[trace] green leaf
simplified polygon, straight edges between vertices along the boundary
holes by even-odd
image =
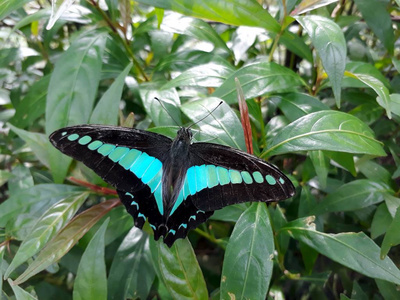
[[[400,208],[398,208],[394,217],[390,225],[387,229],[385,236],[382,243],[381,250],[381,259],[385,258],[391,247],[395,246],[399,244],[400,244],[400,237],[398,233],[400,226]]]
[[[50,134],[57,129],[70,125],[74,125],[87,123],[92,110],[100,78],[103,51],[105,47],[106,37],[104,33],[97,30],[93,30],[82,35],[74,40],[70,47],[58,59],[50,80],[46,105],[46,134]],[[62,182],[67,173],[70,163],[72,159],[64,155],[49,144],[49,159],[52,172],[55,182]]]
[[[15,297],[16,300],[36,300],[38,299],[17,285],[12,280],[8,279],[8,283],[9,283],[14,293]]]
[[[349,183],[343,185],[335,191],[323,199],[310,213],[310,215],[317,215],[330,212],[345,211],[351,211],[360,209],[383,201],[385,194],[391,191],[385,184],[365,179],[358,180],[355,180]]]
[[[281,228],[280,233],[287,233],[295,239],[305,243],[315,250],[342,265],[358,272],[364,275],[372,278],[385,280],[393,283],[400,284],[400,271],[392,261],[387,257],[382,260],[379,255],[380,249],[370,238],[363,233],[351,233],[329,234],[315,231],[315,225],[309,223],[313,221],[313,218],[304,218],[292,222]]]
[[[48,138],[44,134],[26,131],[22,129],[20,129],[10,124],[7,124],[18,136],[26,142],[41,163],[45,166],[49,167],[48,152]]]
[[[30,168],[27,167],[23,165],[16,165],[12,170],[12,178],[9,180],[8,185],[8,189],[10,194],[14,194],[20,190],[28,189],[34,186],[34,183]]]
[[[225,102],[218,106],[221,100],[213,97],[209,97],[198,101],[186,102],[181,108],[184,113],[195,123],[201,128],[201,132],[216,137],[226,145],[242,150],[246,149],[245,144],[243,130],[239,119],[233,110]],[[213,109],[219,106],[212,114],[210,114]],[[206,116],[206,118],[202,120]]]
[[[157,277],[161,280],[168,290],[173,299],[180,299],[184,298],[189,299],[208,299],[208,294],[206,284],[194,252],[188,239],[180,239],[175,242],[171,248],[169,248],[161,241],[156,242],[152,239],[150,239],[150,246],[152,258],[157,275]]]
[[[138,298],[143,299],[147,298],[155,277],[155,273],[151,256],[149,245],[149,236],[140,229],[133,227],[122,242],[114,256],[108,279],[108,285],[109,299],[134,299]]]
[[[64,227],[67,222],[71,219],[82,205],[88,196],[87,192],[77,195],[72,195],[56,203],[47,210],[36,223],[33,227],[30,233],[24,240],[20,246],[13,260],[5,273],[5,278],[8,278],[13,271],[19,266],[42,249],[50,239],[54,237],[60,229]]]
[[[194,0],[190,1],[182,0],[139,0],[136,2],[164,9],[178,12],[184,15],[215,21],[238,26],[249,26],[262,27],[269,31],[277,33],[280,31],[280,25],[256,0],[221,0],[217,1],[211,0]]]
[[[4,185],[9,179],[13,177],[13,174],[9,172],[4,170],[0,170],[0,186]]]
[[[388,300],[397,299],[400,297],[400,293],[395,284],[388,282],[383,280],[375,279],[375,281],[381,294],[385,300]]]
[[[19,285],[57,261],[67,253],[90,228],[115,206],[120,205],[119,199],[114,199],[103,202],[92,207],[78,215],[67,224],[46,246],[38,255],[36,259],[29,266],[15,281]]]
[[[370,0],[366,1],[362,0],[355,0],[357,7],[361,13],[368,25],[376,35],[383,43],[388,51],[393,54],[394,49],[394,45],[395,39],[394,32],[392,26],[391,16],[387,8],[387,1],[386,3],[379,0]]]
[[[221,85],[235,70],[231,67],[227,67],[226,64],[220,64],[211,62],[211,63],[196,66],[185,71],[181,74],[166,84],[161,88],[166,89],[175,87],[188,86],[213,87],[217,87]]]
[[[220,295],[221,299],[265,299],[266,297],[272,275],[274,248],[274,237],[271,226],[265,203],[254,203],[243,213],[236,224],[231,236],[226,250],[221,278],[221,288]]]
[[[282,91],[291,90],[298,86],[305,85],[305,84],[301,77],[291,70],[275,63],[261,62],[257,62],[246,65],[235,72],[213,93],[213,97],[218,97],[223,99],[230,104],[236,103],[237,99],[236,93],[235,78],[238,78],[241,84],[246,99],[248,99],[264,95],[264,94]]]
[[[389,101],[390,107],[390,111],[391,111],[395,114],[399,116],[400,116],[400,94],[390,94],[390,103]]]
[[[104,250],[105,246],[104,237],[109,221],[107,218],[106,220],[99,229],[91,240],[81,258],[78,269],[75,281],[74,280],[73,299],[76,300],[94,299],[103,300],[107,300],[107,279]]]
[[[261,157],[265,157],[285,153],[298,151],[321,150],[325,150],[381,156],[386,155],[380,142],[374,139],[374,133],[367,125],[355,117],[345,113],[336,111],[322,111],[309,114],[291,123],[283,128],[276,136],[269,140],[267,150],[262,153]]]
[[[311,215],[310,212],[317,204],[315,198],[311,192],[309,187],[305,185],[302,188],[300,196],[300,202],[298,212],[298,216],[301,217],[305,217]]]
[[[40,216],[46,210],[55,203],[66,197],[82,193],[83,189],[81,188],[69,185],[47,184],[40,184],[25,190],[22,190],[10,196],[8,200],[0,204],[0,227],[5,227],[8,221],[16,218],[17,215],[27,213]]]
[[[371,239],[375,239],[386,232],[391,223],[393,219],[393,218],[389,212],[386,203],[382,203],[377,208],[372,221],[371,226]]]
[[[1,245],[3,246],[0,246],[0,300],[1,300],[3,291],[2,286],[3,288],[3,270],[2,266],[3,262],[5,249],[5,245]]]
[[[357,167],[359,171],[360,172],[367,178],[373,181],[380,183],[384,183],[394,188],[395,190],[396,186],[391,177],[391,173],[384,167],[380,164],[372,160],[360,160],[358,161],[357,162]]]
[[[325,156],[323,151],[309,151],[309,155],[314,166],[314,168],[318,177],[318,180],[322,188],[325,188],[326,186],[329,168],[330,164],[330,159]]]
[[[8,121],[16,127],[24,128],[33,123],[37,119],[45,113],[46,99],[47,95],[47,91],[50,79],[50,76],[44,76],[30,87],[28,92],[24,98],[19,102],[15,109],[16,109],[15,115]]]
[[[377,100],[378,104],[386,110],[387,115],[390,120],[391,118],[391,106],[390,104],[391,102],[389,94],[389,91],[382,82],[377,79],[376,78],[366,74],[354,74],[346,71],[346,75],[357,79],[364,83],[373,89],[377,94],[378,95]]]
[[[212,43],[216,48],[220,48],[229,53],[231,52],[227,45],[213,28],[209,24],[202,20],[184,16],[177,14],[170,14],[164,18],[160,29],[170,32],[181,34],[188,35],[202,41],[206,41]]]
[[[46,30],[50,30],[54,25],[55,23],[65,11],[67,11],[70,6],[76,1],[74,0],[62,0],[60,1],[53,1],[51,2],[52,6],[52,9],[50,18],[48,23],[46,27]]]
[[[20,8],[25,4],[31,1],[32,0],[3,0],[1,1],[0,10],[0,20],[2,20],[7,17],[10,13]]]
[[[346,57],[347,51],[346,42],[342,30],[335,22],[327,18],[315,15],[309,15],[311,16],[297,17],[297,20],[307,32],[311,39],[314,46],[320,57],[325,70],[329,77],[330,82],[332,86],[334,95],[336,100],[336,105],[340,108],[341,96],[341,84],[345,69],[346,63]]]
[[[117,125],[118,121],[118,116],[120,104],[120,101],[126,77],[131,69],[133,64],[129,63],[127,66],[115,80],[100,99],[92,113],[89,123],[94,124],[98,124]]]
[[[332,3],[337,2],[337,0],[322,0],[324,1],[318,0],[304,0],[300,2],[300,3],[296,8],[291,14],[292,15],[298,15],[314,10],[318,9],[318,8],[326,6]]]
[[[318,99],[309,95],[301,93],[288,93],[280,95],[271,97],[270,100],[277,104],[284,114],[291,122],[296,120],[311,113],[323,110],[329,110],[329,107],[323,103]]]

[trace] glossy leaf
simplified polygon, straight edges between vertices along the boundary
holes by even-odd
[[[188,102],[181,106],[182,111],[195,123],[200,127],[202,132],[217,137],[227,145],[233,147],[240,149],[245,150],[245,144],[243,132],[240,121],[232,109],[225,103],[219,106],[221,100],[216,98],[210,97],[198,101]],[[219,107],[211,114],[209,113],[218,106]],[[204,120],[200,120],[207,115],[209,114]]]
[[[255,0],[222,0],[218,1],[210,0],[194,0],[190,1],[180,0],[138,0],[137,2],[164,9],[178,12],[184,15],[211,20],[228,24],[241,26],[239,25],[262,27],[269,31],[278,33],[280,29],[278,22]]]
[[[385,233],[390,225],[393,219],[387,208],[387,207],[386,203],[381,203],[378,207],[375,212],[371,225],[371,239],[375,239],[379,236]]]
[[[53,4],[52,5],[52,9],[50,18],[48,23],[46,27],[47,30],[49,30],[53,27],[55,23],[60,17],[75,1],[76,0],[63,0],[59,1],[54,0],[50,2]]]
[[[400,116],[400,94],[390,94],[390,110],[395,114],[399,116]]]
[[[91,112],[99,83],[102,61],[102,57],[106,40],[106,36],[99,31],[93,30],[75,39],[67,51],[65,51],[57,61],[49,83],[46,106],[46,132],[48,135],[60,128],[70,125],[74,125],[87,123]],[[71,159],[60,152],[49,144],[49,160],[55,182],[61,182],[66,175]]]
[[[126,67],[111,85],[101,98],[97,104],[91,115],[89,123],[92,124],[96,124],[117,125],[118,121],[118,114],[120,105],[120,101],[122,94],[123,87],[125,82],[125,79],[131,69],[133,64],[129,63]]]
[[[387,4],[378,0],[371,0],[367,1],[361,0],[354,0],[357,6],[368,25],[376,35],[383,43],[389,52],[393,53],[394,47],[395,38],[390,14],[385,6]]]
[[[323,151],[311,151],[310,150],[309,155],[314,166],[315,171],[317,174],[320,184],[323,188],[326,186],[328,173],[330,164],[329,159],[325,156]]]
[[[221,284],[220,299],[262,299],[266,298],[267,293],[272,275],[274,248],[274,238],[266,206],[264,203],[254,203],[244,212],[237,222],[231,236],[226,250],[221,278]]]
[[[323,103],[318,99],[309,95],[302,93],[289,93],[271,97],[272,101],[277,104],[284,114],[290,121],[294,121],[308,114],[319,111],[324,110],[329,110],[329,107]]]
[[[99,220],[114,207],[121,204],[120,203],[119,199],[112,199],[94,206],[78,215],[67,224],[46,246],[39,254],[35,260],[15,281],[19,285],[57,261],[68,252],[89,229]]]
[[[224,64],[219,64],[211,62],[211,63],[196,66],[185,71],[181,74],[163,86],[164,89],[167,89],[175,87],[186,86],[214,87],[218,87],[234,72],[233,68]]]
[[[391,247],[395,246],[399,244],[400,244],[400,238],[398,232],[400,225],[400,208],[398,208],[394,217],[390,225],[387,229],[385,236],[382,243],[381,250],[381,258],[385,258]]]
[[[134,298],[146,299],[154,280],[155,274],[149,246],[149,236],[145,233],[137,228],[133,227],[124,239],[115,254],[108,279],[108,285],[109,299],[123,299]]]
[[[14,194],[6,201],[0,204],[0,227],[4,227],[8,221],[14,219],[18,214],[29,213],[31,215],[38,215],[39,218],[43,213],[46,210],[55,203],[66,197],[82,193],[83,189],[74,186],[53,184],[39,184],[25,190],[22,190]]]
[[[23,99],[17,104],[15,115],[8,121],[16,127],[24,128],[31,124],[35,121],[41,116],[45,113],[46,99],[47,95],[47,91],[50,79],[50,76],[45,76],[39,80],[32,85],[29,89],[29,91]]]
[[[161,25],[161,29],[170,32],[181,34],[188,35],[202,41],[211,42],[215,47],[220,48],[229,53],[230,53],[230,50],[225,43],[218,34],[209,24],[202,20],[183,16],[179,14],[170,14],[165,17]]]
[[[87,299],[106,300],[107,298],[107,278],[105,260],[104,254],[105,248],[104,236],[110,219],[107,219],[98,230],[91,240],[81,258],[76,277],[74,282],[73,297],[74,300],[83,300]]]
[[[338,1],[339,0],[302,0],[298,6],[296,8],[291,14],[292,15],[299,15],[325,6]]]
[[[327,18],[315,15],[309,15],[311,16],[298,17],[297,20],[307,32],[311,39],[314,46],[320,57],[325,70],[328,75],[330,83],[331,83],[336,101],[336,105],[340,108],[341,96],[341,84],[345,69],[347,49],[345,39],[341,29],[335,22]]]
[[[48,139],[46,135],[40,133],[30,132],[16,127],[10,124],[7,125],[22,139],[26,142],[41,163],[46,166],[49,167],[48,153],[47,149],[48,143]]]
[[[81,206],[88,196],[87,192],[84,193],[70,196],[56,203],[45,212],[33,227],[30,233],[21,244],[13,260],[5,273],[5,278],[8,278],[13,271],[19,266],[33,256],[43,248],[51,238],[55,236],[60,229],[64,227],[67,222],[72,218]]]
[[[37,298],[20,287],[13,282],[12,280],[8,279],[8,283],[9,283],[14,293],[15,297],[16,300],[37,300]]]
[[[32,0],[4,0],[1,2],[0,9],[0,20],[2,20],[6,17],[12,12],[16,10]]]
[[[385,280],[393,283],[400,284],[400,271],[392,261],[387,257],[382,260],[379,253],[381,249],[369,238],[363,233],[351,233],[329,234],[319,232],[315,230],[315,225],[311,223],[314,220],[311,218],[304,218],[289,223],[281,229],[280,234],[287,233],[295,239],[303,242],[323,255],[339,263],[346,267],[356,271],[368,277]]]
[[[298,151],[323,150],[384,156],[385,153],[380,142],[374,139],[374,134],[372,130],[357,118],[346,113],[335,111],[322,111],[309,114],[291,123],[282,129],[274,138],[270,139],[267,149],[261,156],[265,157],[285,153]]]
[[[365,179],[359,179],[343,185],[335,191],[323,199],[310,213],[312,215],[317,215],[330,212],[345,211],[351,211],[360,209],[383,201],[385,194],[391,191],[389,187],[384,184]]]
[[[150,246],[152,258],[157,275],[157,277],[161,280],[168,290],[172,298],[177,299],[185,298],[190,299],[208,299],[208,294],[206,284],[201,270],[199,266],[194,252],[188,239],[178,239],[170,249],[161,241],[155,242],[152,238],[150,241]]]
[[[298,86],[305,84],[299,75],[295,73],[291,70],[275,63],[261,62],[255,62],[241,68],[230,76],[213,94],[214,97],[218,97],[223,99],[230,104],[236,102],[236,93],[235,78],[238,78],[241,84],[246,99],[257,97],[268,93],[291,90]]]

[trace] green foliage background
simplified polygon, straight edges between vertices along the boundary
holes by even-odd
[[[0,276],[0,298],[9,299],[238,299],[350,299],[399,299],[396,285],[400,284],[399,255],[400,200],[399,195],[400,158],[399,137],[400,120],[399,1],[379,0],[308,0],[266,1],[246,0],[119,0],[57,1],[52,10],[48,1],[0,0],[0,123]],[[212,219],[169,248],[153,239],[149,226],[142,231],[133,227],[133,220],[106,187],[105,183],[90,170],[60,153],[49,144],[48,135],[55,130],[70,125],[87,123],[132,126],[173,137],[178,127],[171,117],[183,126],[199,120],[222,99],[225,103],[195,128],[197,141],[210,141],[246,150],[238,111],[235,78],[239,78],[249,109],[255,154],[275,164],[290,176],[298,191],[293,198],[267,207],[264,203],[234,205],[216,212]],[[93,185],[78,186],[68,180],[70,176]],[[169,113],[164,111],[154,97],[162,98]]]

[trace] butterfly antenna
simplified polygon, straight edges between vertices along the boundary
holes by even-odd
[[[173,117],[166,108],[163,103],[159,98],[155,97],[153,98],[158,101],[162,107],[167,113],[176,124],[178,127],[182,127],[179,124]]]
[[[220,101],[220,102],[215,108],[202,118],[196,122],[187,127],[188,129],[202,121],[214,112],[223,102],[224,101]]]

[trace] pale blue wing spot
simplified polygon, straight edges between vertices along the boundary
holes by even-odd
[[[138,217],[141,217],[146,220],[146,218],[144,214],[140,213],[138,213]]]
[[[130,194],[132,193],[126,192],[125,195],[130,196],[133,200],[134,196],[135,195]]]
[[[235,170],[229,170],[229,174],[231,179],[231,182],[234,184],[238,184],[242,183],[243,179],[239,171]]]
[[[193,195],[196,193],[196,174],[195,169],[194,167],[190,167],[187,172],[187,173],[186,177],[188,182],[190,194]]]
[[[104,144],[99,148],[98,148],[97,152],[105,156],[109,155],[115,148],[115,145],[109,144]]]
[[[183,223],[179,225],[181,226],[178,227],[178,230],[182,227],[186,229],[187,228],[187,224]]]
[[[174,204],[173,208],[172,208],[170,213],[169,216],[171,216],[180,205],[183,201],[184,200],[183,198],[183,194],[182,189],[177,198],[177,199]]]
[[[162,216],[164,212],[163,209],[162,192],[162,186],[161,181],[160,183],[154,192],[154,198],[155,196],[157,206],[159,211]]]
[[[202,212],[200,213],[206,213],[202,210],[197,210],[196,213]]]
[[[78,142],[79,144],[84,145],[85,145],[91,142],[92,138],[89,136],[84,136],[82,137],[78,140]]]
[[[156,159],[148,166],[148,167],[142,177],[142,179],[143,183],[147,184],[149,182],[156,176],[161,169],[162,168],[162,164],[160,160]]]
[[[172,229],[170,229],[168,233],[170,233],[174,235],[176,234],[176,231]]]
[[[117,162],[121,160],[129,151],[130,149],[126,147],[117,147],[109,156],[109,157],[113,162]]]
[[[257,171],[253,172],[253,174],[254,180],[258,183],[263,183],[264,181],[264,179],[262,175],[259,171]]]
[[[196,216],[194,215],[192,216],[190,216],[189,221],[192,220],[190,219],[196,220]]]
[[[120,165],[127,170],[132,166],[141,154],[142,152],[135,149],[131,149],[119,162]]]
[[[229,183],[230,183],[230,179],[228,170],[226,168],[220,167],[219,166],[216,168],[217,172],[218,178],[220,185],[225,185]]]
[[[134,163],[131,167],[130,170],[139,178],[141,178],[149,165],[150,165],[155,158],[155,157],[150,156],[146,153],[143,152],[140,156]]]
[[[88,149],[93,151],[94,150],[98,149],[99,147],[103,145],[103,143],[97,140],[92,142],[88,145]]]
[[[284,179],[280,177],[279,180],[280,183],[283,184],[285,183]]]
[[[196,191],[198,192],[202,190],[207,187],[207,179],[205,165],[200,165],[202,166],[195,166],[196,180]]]
[[[242,171],[241,174],[243,179],[246,184],[252,184],[253,182],[253,180],[249,172],[246,171]]]
[[[207,178],[207,186],[208,188],[212,188],[218,185],[219,184],[218,179],[216,168],[214,165],[208,165],[206,166]]]
[[[139,206],[137,202],[136,201],[132,201],[131,204],[132,206],[135,205],[137,210],[139,209]]]
[[[71,134],[73,135],[69,135],[67,138],[68,140],[73,141],[77,140],[79,137],[79,135],[77,134]]]
[[[64,136],[68,133],[66,132],[62,132],[62,134],[60,135]]]
[[[156,227],[154,225],[150,224],[150,227],[154,230],[156,230]]]
[[[273,185],[277,184],[276,183],[275,177],[274,179],[271,175],[266,175],[265,178],[268,183],[268,184]]]

